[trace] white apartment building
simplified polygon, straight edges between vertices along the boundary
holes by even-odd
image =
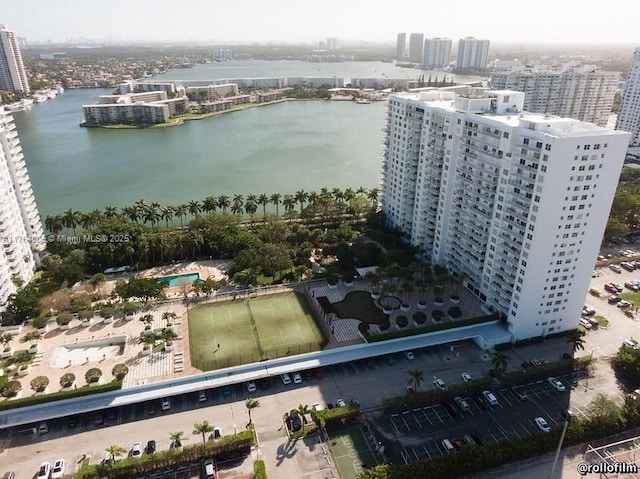
[[[8,297],[17,290],[13,278],[20,278],[25,284],[31,279],[36,268],[37,252],[44,249],[42,224],[37,209],[29,177],[12,116],[0,106],[0,310],[4,311]]]
[[[397,33],[396,52],[396,59],[401,60],[405,58],[406,56],[407,47],[406,43],[407,39],[407,33]]]
[[[81,126],[119,125],[117,124],[155,124],[168,122],[171,116],[169,106],[163,102],[156,102],[154,103],[111,103],[88,105],[83,105],[84,122]]]
[[[408,54],[409,56],[409,60],[415,62],[421,62],[423,57],[424,39],[424,33],[411,33],[409,37],[409,50]]]
[[[8,29],[6,25],[0,23],[0,90],[29,93],[30,89],[20,50],[19,43],[14,32]]]
[[[470,69],[474,68],[481,69],[487,68],[489,48],[489,40],[477,39],[473,37],[467,37],[459,40],[458,45],[456,68],[459,69]]]
[[[443,68],[448,67],[451,59],[452,40],[445,38],[431,38],[425,40],[423,52],[423,66],[427,68]]]
[[[212,84],[204,86],[191,86],[186,88],[186,94],[190,100],[199,101],[214,101],[229,96],[235,96],[239,94],[238,84],[233,83],[229,83],[225,84]]]
[[[582,65],[578,62],[559,63],[554,65],[522,65],[516,61],[511,62],[497,62],[491,76],[491,88],[513,90],[525,93],[524,111],[551,114],[590,122],[602,127],[606,126],[612,107],[619,79],[618,73],[603,71],[592,65]]]
[[[419,247],[432,264],[442,264],[455,274],[465,274],[465,286],[483,301],[487,311],[498,311],[505,317],[514,341],[576,329],[624,159],[629,135],[577,120],[523,112],[524,93],[509,91],[490,91],[464,97],[443,90],[392,95],[389,99],[382,165],[381,201],[389,226],[399,228],[414,245]]]
[[[625,131],[631,133],[630,144],[634,146],[640,145],[640,48],[636,48],[634,54],[633,60],[627,76],[624,92],[617,119],[616,129]]]

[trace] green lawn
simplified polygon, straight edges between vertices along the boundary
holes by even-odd
[[[375,306],[369,292],[363,291],[352,291],[347,294],[343,301],[333,304],[337,316],[341,318],[350,318],[357,319],[364,322],[378,324],[383,324],[388,322],[388,315],[384,314],[381,309]]]
[[[619,294],[620,297],[624,299],[633,303],[634,307],[636,307],[640,306],[640,292],[624,292]]]
[[[192,308],[189,313],[189,338],[192,364],[203,371],[256,362],[265,359],[269,359],[320,350],[325,343],[324,337],[317,325],[303,296],[294,292],[201,305]]]

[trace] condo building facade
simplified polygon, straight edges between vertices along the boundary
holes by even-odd
[[[483,301],[486,312],[500,312],[514,341],[576,329],[624,159],[629,135],[577,120],[523,112],[524,93],[511,91],[473,91],[465,96],[438,90],[391,95],[388,104],[381,177],[381,204],[389,226],[399,229],[413,245],[419,247],[431,264],[442,264],[455,274],[463,276],[465,287]]]
[[[411,33],[409,37],[409,60],[415,62],[421,62],[423,57],[424,39],[424,33]]]
[[[407,41],[407,33],[397,33],[396,50],[396,59],[401,60],[406,57],[407,45],[406,41]]]
[[[424,67],[429,68],[443,68],[448,67],[451,61],[452,40],[445,38],[427,38],[424,43],[423,60],[422,62]]]
[[[6,25],[0,24],[0,90],[15,92],[29,93],[30,89],[26,72],[24,66],[18,40],[13,31],[9,30]]]
[[[5,310],[7,300],[11,294],[17,291],[16,281],[26,283],[32,278],[39,260],[38,253],[44,249],[42,226],[21,147],[12,115],[0,106],[0,312]]]
[[[635,48],[634,57],[626,79],[625,87],[617,119],[616,129],[625,131],[630,133],[630,144],[633,146],[640,146],[640,48]]]
[[[487,68],[488,61],[489,47],[490,43],[489,40],[477,39],[473,37],[466,37],[459,40],[457,53],[456,68],[461,70],[464,69],[482,69]]]
[[[551,114],[590,122],[602,127],[606,126],[610,115],[619,79],[618,73],[599,70],[595,65],[583,65],[578,62],[559,63],[554,65],[523,65],[516,61],[503,63],[497,62],[491,74],[491,88],[513,90],[525,93],[524,111]]]

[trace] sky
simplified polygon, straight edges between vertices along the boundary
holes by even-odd
[[[29,42],[61,42],[85,39],[120,42],[305,43],[322,41],[331,36],[340,40],[395,44],[397,32],[423,33],[428,37],[445,36],[455,40],[469,35],[499,43],[583,43],[640,44],[640,3],[636,0],[459,0],[455,1],[395,0],[390,2],[351,0],[324,0],[317,2],[284,0],[112,0],[0,0],[0,21]]]

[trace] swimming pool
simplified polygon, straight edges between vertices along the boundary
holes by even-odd
[[[195,281],[200,279],[200,274],[197,272],[193,273],[188,273],[176,275],[171,275],[159,277],[156,279],[167,281],[170,288],[183,286],[186,285],[192,285]]]

